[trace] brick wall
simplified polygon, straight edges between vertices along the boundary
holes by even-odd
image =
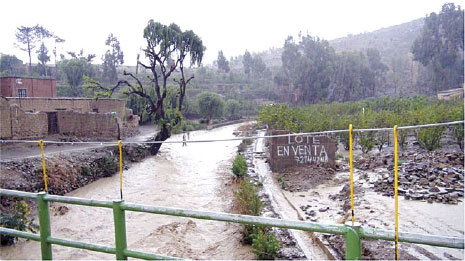
[[[56,97],[57,92],[56,87],[56,79],[41,79],[37,78],[17,77],[2,77],[0,80],[1,89],[0,87],[1,96],[8,97],[18,97],[18,89],[26,89],[26,97]]]

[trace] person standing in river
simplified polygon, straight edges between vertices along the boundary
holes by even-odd
[[[186,139],[186,135],[184,132],[183,137],[183,146],[182,144],[183,148],[185,146],[187,146]]]

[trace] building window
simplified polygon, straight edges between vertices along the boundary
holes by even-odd
[[[23,98],[27,97],[26,89],[18,89],[18,96],[19,98]]]

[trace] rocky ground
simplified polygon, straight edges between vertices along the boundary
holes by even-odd
[[[464,171],[463,166],[464,160],[464,156],[462,152],[422,152],[410,151],[401,156],[401,162],[399,165],[399,175],[398,179],[399,189],[399,195],[403,196],[407,199],[418,200],[427,200],[428,203],[434,203],[457,204],[464,195]],[[394,176],[392,155],[387,154],[381,155],[380,153],[366,157],[360,157],[357,161],[358,168],[362,170],[361,175],[370,185],[373,190],[385,196],[393,196]],[[362,171],[374,171],[378,177],[371,177]]]
[[[425,151],[416,146],[411,147],[399,155],[399,194],[402,200],[401,209],[401,231],[419,233],[463,237],[463,214],[455,211],[463,212],[464,186],[464,152],[449,148],[447,143],[442,149],[431,152]],[[339,156],[335,170],[312,166],[290,168],[274,174],[277,181],[280,182],[286,196],[298,209],[304,219],[314,222],[343,224],[350,219],[350,194],[348,154],[340,148],[338,152],[345,156]],[[354,167],[355,187],[354,185],[356,218],[364,226],[393,230],[392,213],[394,189],[394,164],[392,147],[383,152],[373,151],[366,155],[358,151],[355,154]],[[430,247],[403,243],[400,247],[402,259],[462,259],[463,250]],[[393,259],[393,242],[372,240],[364,240],[362,244],[363,259]],[[318,234],[319,238],[335,258],[343,260],[345,251],[344,237]],[[426,215],[429,219],[418,219]]]
[[[250,182],[256,185],[259,189],[258,194],[264,206],[262,211],[261,216],[275,218],[282,218],[278,212],[273,206],[270,197],[265,190],[258,173],[255,172],[253,163],[254,153],[253,142],[248,145],[243,145],[241,149],[246,159],[248,168],[248,177]],[[280,242],[280,249],[277,258],[289,260],[296,259],[305,259],[306,257],[302,250],[297,244],[295,239],[288,230],[279,228],[271,228]],[[239,136],[254,136],[258,134],[254,131],[252,125],[242,127],[238,132],[234,133]]]

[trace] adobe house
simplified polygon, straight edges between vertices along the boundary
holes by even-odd
[[[46,79],[27,77],[0,77],[0,96],[5,97],[17,97],[21,98],[32,97],[57,97],[57,92],[56,85],[57,81],[54,79]]]
[[[117,138],[119,126],[121,127],[121,133],[123,137],[134,136],[138,131],[138,125],[139,117],[132,114],[132,110],[125,107],[126,100],[116,99],[99,99],[81,98],[49,97],[27,97],[23,98],[15,97],[0,97],[0,114],[1,118],[0,131],[0,139],[19,139],[40,138],[56,134],[68,136],[97,138],[101,137],[106,138]]]

